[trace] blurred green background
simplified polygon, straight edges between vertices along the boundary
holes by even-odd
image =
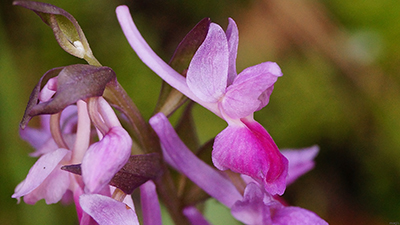
[[[237,64],[238,71],[264,61],[276,61],[281,67],[284,75],[276,84],[269,105],[256,114],[256,118],[270,133],[280,148],[299,148],[318,144],[321,148],[315,169],[289,187],[284,196],[289,203],[309,209],[317,213],[331,224],[386,224],[400,222],[400,82],[399,74],[400,64],[400,3],[396,0],[353,0],[230,0],[215,1],[151,0],[118,1],[104,0],[48,0],[47,2],[67,10],[78,20],[96,57],[101,63],[114,69],[119,80],[148,120],[153,110],[161,84],[160,79],[141,63],[126,41],[115,16],[115,7],[122,4],[129,5],[133,17],[144,37],[161,57],[168,61],[178,43],[191,28],[204,17],[208,17],[225,28],[228,16],[234,18],[239,26],[240,40]],[[0,224],[77,224],[74,207],[58,204],[47,206],[43,200],[33,206],[22,203],[18,204],[11,196],[16,185],[23,180],[36,159],[27,156],[33,149],[18,137],[18,126],[31,90],[42,75],[51,68],[85,62],[66,53],[58,46],[51,31],[32,11],[12,5],[12,1],[6,0],[0,3],[0,177]],[[194,110],[199,134],[202,142],[212,138],[226,126],[225,122],[198,106]],[[228,210],[211,200],[207,211],[214,224],[233,224]]]

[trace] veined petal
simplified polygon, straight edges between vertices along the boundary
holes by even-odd
[[[228,86],[232,84],[237,75],[236,68],[236,62],[238,46],[239,38],[239,34],[237,26],[235,22],[232,18],[229,18],[229,23],[226,31],[227,41],[228,39],[229,57],[228,80],[227,83]]]
[[[45,199],[46,204],[52,204],[56,203],[62,199],[68,188],[70,183],[70,175],[69,173],[58,168],[55,168],[45,180],[35,189],[31,192],[24,196],[24,202],[28,204],[34,204],[41,199]]]
[[[133,21],[127,6],[122,5],[117,7],[116,12],[118,20],[125,35],[128,41],[139,57],[143,62],[167,83],[185,95],[189,98],[221,117],[221,115],[218,109],[216,104],[211,103],[203,101],[192,92],[188,86],[184,77],[173,69],[158,56],[151,48],[143,38],[137,28]]]
[[[279,67],[276,63],[270,62],[266,62],[247,68],[241,72],[227,89],[226,93],[221,103],[224,112],[230,117],[234,119],[237,119],[245,117],[262,108],[269,102],[269,97],[272,92],[274,83],[276,82],[278,77],[282,75]]]
[[[187,84],[191,90],[197,97],[206,102],[216,102],[225,92],[227,86],[229,59],[229,54],[227,38],[225,33],[221,27],[215,23],[211,23],[208,33],[203,43],[198,49],[192,59],[187,72],[187,78],[186,80]]]
[[[58,150],[48,153],[40,157],[30,170],[25,180],[20,183],[17,187],[14,194],[13,193],[12,198],[18,198],[26,195],[30,193],[40,186],[49,175],[56,169],[60,162],[70,151],[66,149],[58,149]]]
[[[135,211],[124,203],[120,202],[109,197],[97,194],[84,194],[79,197],[79,202],[83,210],[91,216],[100,225],[132,225],[139,224],[139,222]]]
[[[108,184],[114,175],[125,165],[129,158],[131,150],[132,141],[128,133],[121,127],[112,127],[108,133],[98,142],[91,145],[87,151],[82,161],[82,175],[85,186],[85,193],[98,193],[104,186]]]
[[[315,164],[314,159],[317,155],[319,151],[319,147],[315,145],[311,147],[297,150],[283,150],[281,151],[284,156],[288,159],[289,163],[288,171],[287,184],[288,185],[292,183],[298,178],[309,171],[313,168]]]
[[[286,179],[288,171],[288,161],[280,152],[273,140],[266,130],[257,122],[253,120],[249,121],[245,119],[242,119],[243,124],[231,124],[216,137],[212,154],[213,163],[218,169],[223,170],[229,169],[235,172],[247,175],[264,185],[265,190],[272,195],[278,194],[282,195],[286,186]]]
[[[228,207],[232,206],[234,202],[242,198],[240,194],[232,183],[218,171],[215,170],[202,161],[188,149],[180,139],[164,114],[158,113],[150,119],[150,124],[157,134],[163,147],[163,152],[165,160],[179,171],[184,174],[206,192],[213,197]]]
[[[312,212],[308,210],[298,207],[284,207],[275,211],[275,213],[272,219],[273,224],[280,225],[294,224],[311,225],[328,225],[328,223],[319,217],[319,216]]]

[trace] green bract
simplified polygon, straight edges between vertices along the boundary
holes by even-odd
[[[93,55],[88,42],[83,32],[76,19],[70,14],[64,10],[60,8],[50,4],[38,2],[28,1],[14,1],[13,4],[21,6],[31,10],[35,12],[47,25],[51,27],[57,41],[62,48],[67,52],[76,57],[84,59],[89,62],[93,61],[97,62]]]

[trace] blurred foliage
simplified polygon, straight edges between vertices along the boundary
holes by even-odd
[[[144,37],[161,57],[168,61],[178,43],[191,28],[205,16],[226,28],[228,16],[235,19],[241,32],[238,58],[238,71],[264,61],[277,61],[285,75],[277,81],[269,105],[256,114],[256,118],[264,125],[281,148],[297,148],[318,144],[321,149],[315,169],[288,188],[284,196],[288,202],[314,211],[331,224],[386,224],[400,221],[400,95],[399,60],[400,4],[394,0],[373,1],[317,0],[281,0],[165,1],[160,0],[144,1],[50,0],[45,1],[63,8],[72,14],[80,23],[95,55],[103,65],[113,68],[119,80],[142,111],[145,118],[149,118],[153,110],[161,85],[160,79],[141,63],[125,39],[115,16],[115,6],[122,4],[128,4],[135,21]],[[1,186],[0,224],[76,224],[75,207],[58,204],[47,206],[42,200],[33,207],[24,203],[16,204],[16,200],[10,198],[16,185],[24,179],[35,160],[27,155],[33,150],[18,137],[18,126],[31,90],[43,73],[52,68],[71,64],[84,62],[65,53],[58,46],[50,29],[31,11],[13,6],[11,1],[7,0],[0,3],[0,114],[0,177],[3,182]],[[226,123],[197,105],[193,111],[202,143],[218,134],[225,127]],[[213,201],[209,201],[213,210],[206,210],[216,225],[228,221],[229,211]]]

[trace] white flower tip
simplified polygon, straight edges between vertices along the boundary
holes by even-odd
[[[77,54],[79,54],[79,56],[83,57],[85,54],[85,50],[81,41],[74,41],[73,44],[77,51]]]
[[[122,13],[126,13],[128,11],[129,13],[129,9],[128,6],[124,5],[119,5],[121,6],[117,6],[116,11],[117,14]]]
[[[269,70],[271,74],[272,73],[274,75],[279,77],[283,75],[283,74],[278,64],[274,62],[269,62],[270,66]]]

